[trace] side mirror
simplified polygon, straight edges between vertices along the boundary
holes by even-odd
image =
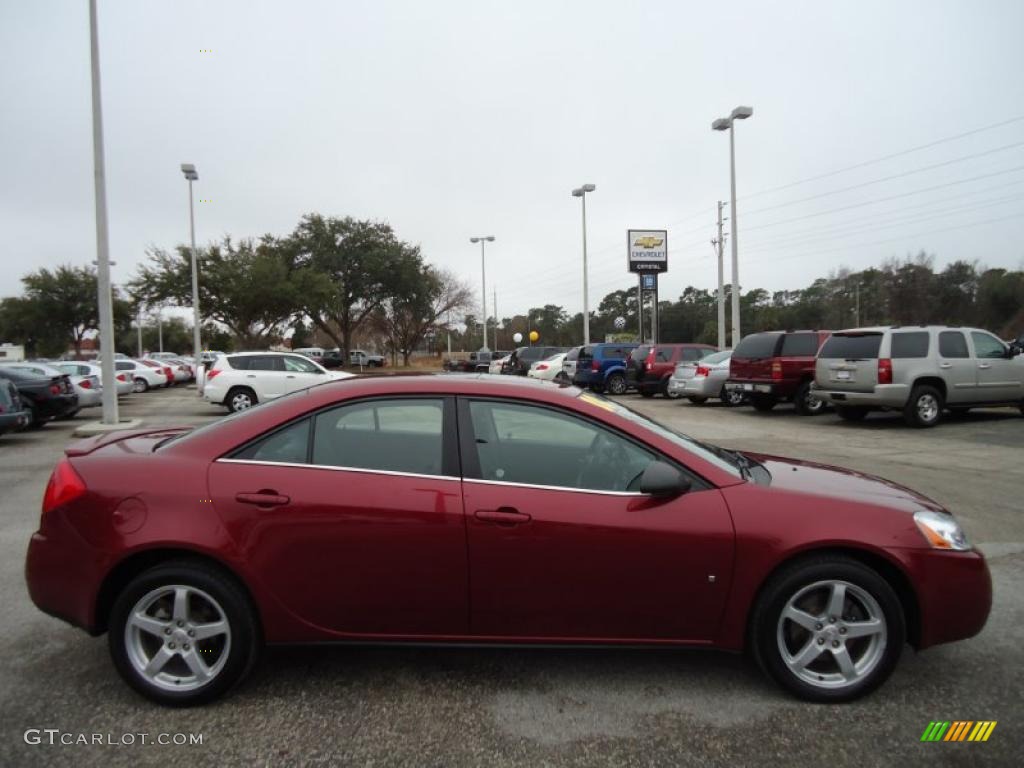
[[[1024,349],[1024,345],[1019,341],[1010,344],[1008,350],[1008,357],[1012,358],[1021,354]]]
[[[648,466],[640,479],[640,493],[660,498],[669,498],[681,495],[689,491],[692,484],[691,480],[675,468],[661,461],[653,461]]]

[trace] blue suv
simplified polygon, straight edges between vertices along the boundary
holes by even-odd
[[[579,353],[573,384],[582,388],[588,388],[599,392],[607,390],[609,394],[620,395],[627,391],[626,360],[630,352],[639,345],[635,343],[601,343],[583,347]]]

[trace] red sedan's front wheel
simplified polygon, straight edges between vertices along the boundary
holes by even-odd
[[[801,698],[819,702],[840,702],[855,699],[875,689],[890,676],[899,658],[906,636],[904,613],[898,597],[888,582],[876,572],[859,561],[844,556],[822,556],[796,562],[775,575],[763,590],[752,617],[753,648],[759,664],[771,677]]]

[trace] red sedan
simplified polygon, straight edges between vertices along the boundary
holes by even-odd
[[[889,677],[906,641],[919,648],[970,637],[982,630],[991,606],[988,566],[948,512],[922,495],[879,478],[807,462],[729,451],[696,441],[603,398],[568,387],[508,377],[402,376],[351,379],[310,388],[200,428],[118,432],[73,444],[52,474],[25,565],[29,589],[36,606],[96,635],[107,631],[114,664],[130,686],[160,703],[180,705],[210,701],[243,678],[264,644],[322,641],[646,645],[750,650],[768,674],[799,697],[841,702],[867,693]]]

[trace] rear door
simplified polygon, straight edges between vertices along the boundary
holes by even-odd
[[[873,392],[878,382],[878,359],[883,337],[882,331],[863,331],[865,332],[834,333],[825,343],[818,354],[815,375],[816,385],[822,389],[834,391]],[[736,365],[735,353],[732,360],[732,366]]]
[[[253,387],[260,401],[272,400],[288,392],[285,368],[282,356],[278,355],[249,356],[248,367],[244,374],[244,383]]]
[[[215,462],[209,467],[210,496],[227,532],[280,604],[305,623],[346,636],[427,637],[468,633],[467,550],[452,401],[441,397],[406,397],[343,404],[297,420]]]
[[[977,376],[976,363],[971,357],[965,333],[959,330],[945,330],[938,333],[938,363],[942,378],[946,381],[947,403],[973,402],[977,396]]]
[[[1018,402],[1024,399],[1024,388],[1021,383],[1024,376],[1024,364],[1019,356],[1012,358],[1008,356],[1008,348],[1001,340],[988,332],[975,330],[970,332],[976,367],[977,384],[976,399],[980,402]]]

